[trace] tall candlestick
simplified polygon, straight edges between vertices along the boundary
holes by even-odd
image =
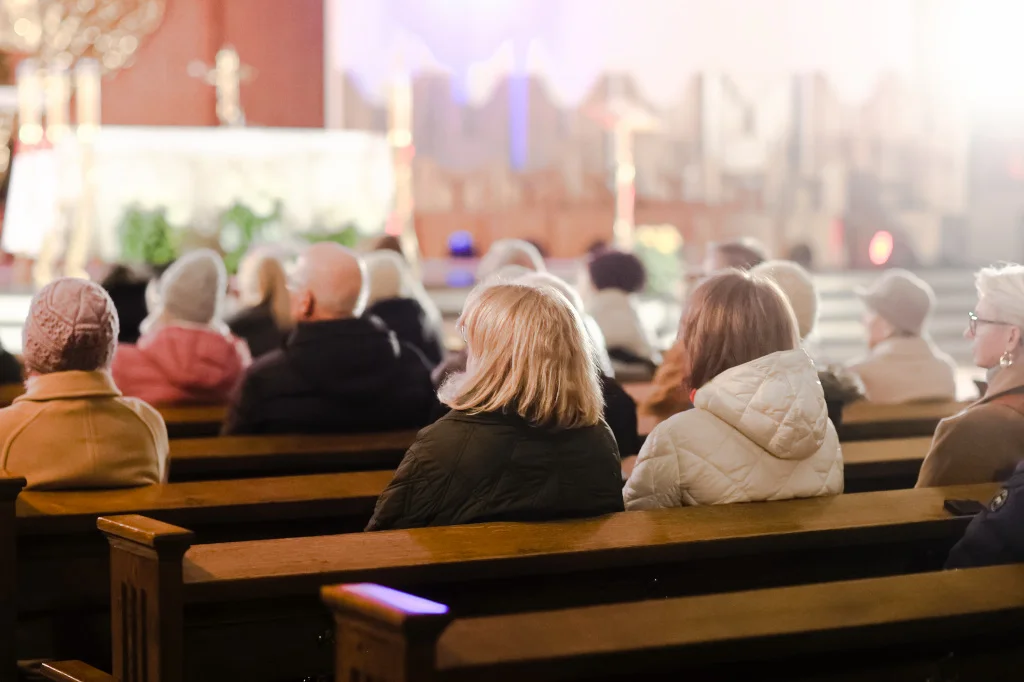
[[[54,66],[47,70],[45,78],[45,90],[46,122],[45,129],[47,139],[52,143],[56,143],[69,132],[69,114],[70,86],[69,77],[66,69]]]
[[[92,140],[99,126],[101,119],[101,71],[99,63],[92,59],[83,59],[78,62],[75,71],[76,101],[76,116],[78,127],[78,137],[83,140]]]
[[[43,135],[40,106],[42,94],[42,77],[39,71],[38,62],[32,59],[26,59],[19,64],[16,72],[19,107],[19,130],[18,135],[21,142],[27,145],[34,145],[41,142]]]

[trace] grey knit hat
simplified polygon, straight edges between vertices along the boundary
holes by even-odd
[[[897,330],[917,336],[921,336],[935,302],[934,292],[926,282],[910,272],[902,269],[892,269],[887,271],[869,287],[855,287],[855,293],[869,309],[875,312]]]
[[[117,312],[108,294],[99,284],[83,279],[63,278],[46,285],[33,299],[23,332],[23,357],[27,368],[41,374],[75,370],[94,371],[109,368],[116,349],[119,327]]]
[[[161,277],[159,289],[159,307],[169,317],[181,321],[204,325],[220,319],[223,307],[227,280],[226,268],[221,257],[211,249],[201,249],[191,252],[176,261]]]

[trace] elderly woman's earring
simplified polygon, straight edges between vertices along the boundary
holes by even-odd
[[[1014,363],[1013,356],[1008,349],[1000,358],[999,363],[1001,368],[1011,367]]]

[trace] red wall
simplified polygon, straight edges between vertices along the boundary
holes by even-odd
[[[138,125],[217,125],[214,87],[188,75],[188,63],[197,59],[211,66],[217,50],[224,44],[234,44],[243,63],[258,70],[255,78],[242,86],[242,102],[249,126],[323,127],[323,0],[168,0],[164,20],[156,32],[144,39],[133,66],[103,80],[103,122],[109,124]]]

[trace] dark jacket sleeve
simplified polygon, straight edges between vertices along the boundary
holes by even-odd
[[[221,433],[223,435],[257,434],[261,432],[259,413],[260,409],[259,376],[250,370],[236,388],[232,397]]]
[[[0,384],[17,384],[23,381],[22,368],[15,356],[0,347]]]
[[[373,515],[365,530],[370,531],[421,527],[428,525],[435,509],[441,501],[442,477],[436,467],[430,466],[422,451],[422,442],[417,442],[407,451],[389,484],[378,498]]]
[[[970,522],[963,538],[951,549],[945,568],[964,568],[1020,562],[1024,561],[1024,468],[1018,467],[1015,473],[984,510]]]
[[[615,380],[603,375],[601,378],[604,401],[604,418],[611,430],[621,457],[627,457],[637,454],[640,448],[638,433],[637,408],[635,401]]]

